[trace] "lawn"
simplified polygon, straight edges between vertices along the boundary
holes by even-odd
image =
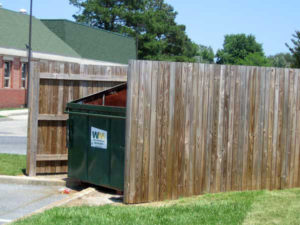
[[[92,224],[115,225],[151,225],[155,224],[164,225],[181,225],[207,224],[211,225],[218,224],[226,225],[245,224],[262,224],[266,225],[271,224],[300,224],[300,189],[289,189],[291,190],[273,191],[234,192],[230,193],[208,194],[197,197],[189,198],[185,198],[175,201],[164,202],[164,206],[147,205],[149,206],[115,206],[109,205],[97,207],[87,207],[55,208],[38,215],[33,216],[22,221],[19,221],[13,224],[20,225],[26,224],[37,225],[49,224],[62,225],[70,224],[75,225],[88,225]]]
[[[18,110],[25,109],[27,108],[23,108],[19,107],[20,108],[1,108],[0,111],[5,111]]]
[[[11,175],[16,176],[14,175],[19,175],[23,174],[23,171],[26,167],[26,156],[24,155],[6,154],[0,154],[0,175]]]

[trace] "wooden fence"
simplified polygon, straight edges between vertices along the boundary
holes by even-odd
[[[129,68],[129,75],[127,99],[126,147],[124,201],[128,203],[137,203],[167,199],[175,199],[181,196],[189,196],[209,192],[219,192],[239,190],[275,189],[299,187],[300,183],[299,157],[300,139],[300,70],[237,66],[228,66],[196,64],[141,61],[131,61]]]
[[[101,91],[127,81],[127,66],[100,66],[82,65],[69,63],[51,62],[33,62],[30,79],[29,102],[28,144],[27,155],[27,173],[32,176],[38,173],[63,173],[67,172],[67,158],[66,135],[66,121],[68,117],[64,112],[67,102]]]

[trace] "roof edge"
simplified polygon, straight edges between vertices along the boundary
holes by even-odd
[[[26,13],[27,14],[23,14],[19,12],[9,9],[5,8],[0,8],[0,10],[10,11],[8,12],[19,14],[17,15],[28,16],[29,18],[30,15]],[[32,17],[36,19],[35,15],[34,17],[33,15]]]
[[[93,29],[100,31],[101,31],[113,34],[119,36],[130,39],[135,40],[135,38],[128,35],[122,34],[115,32],[110,31],[100,28],[90,26],[86,24],[73,21],[66,19],[39,19],[43,22],[44,21],[62,21],[72,23],[78,25],[79,25]]]

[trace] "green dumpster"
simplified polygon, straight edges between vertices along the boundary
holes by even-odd
[[[81,99],[76,100],[67,104],[66,112],[69,114],[67,129],[68,157],[68,177],[77,179],[81,181],[109,188],[123,192],[124,184],[125,136],[126,104],[126,83]]]

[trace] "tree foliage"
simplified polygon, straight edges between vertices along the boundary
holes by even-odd
[[[196,61],[196,62],[205,63],[214,63],[214,56],[215,58],[214,52],[212,48],[212,47],[209,46],[209,47],[202,45],[198,45],[198,47],[197,56],[195,57]]]
[[[278,54],[271,56],[268,57],[269,62],[272,67],[289,68],[292,66],[294,59],[293,61],[293,56],[289,53],[278,53]]]
[[[236,64],[239,65],[256,66],[270,66],[269,60],[262,54],[258,52],[254,52],[256,53],[251,53],[247,55],[244,59],[239,59]]]
[[[177,13],[172,6],[164,2],[164,0],[70,0],[70,3],[79,8],[81,10],[74,17],[77,22],[85,23],[89,25],[107,30],[124,34],[137,38],[138,46],[138,58],[142,59],[161,60],[188,61],[194,61],[194,57],[197,52],[197,46],[190,40],[186,34],[184,25],[178,25],[175,21]]]
[[[238,34],[232,35],[226,35],[224,40],[223,49],[217,51],[216,58],[217,56],[217,63],[220,64],[246,65],[264,66],[267,65],[267,60],[264,54],[263,50],[262,45],[256,42],[256,38],[252,35]]]
[[[293,39],[291,39],[292,42],[294,46],[292,47],[287,44],[286,45],[289,49],[293,56],[293,60],[294,60],[292,64],[292,67],[300,68],[300,31],[296,31],[294,35],[293,33]]]

